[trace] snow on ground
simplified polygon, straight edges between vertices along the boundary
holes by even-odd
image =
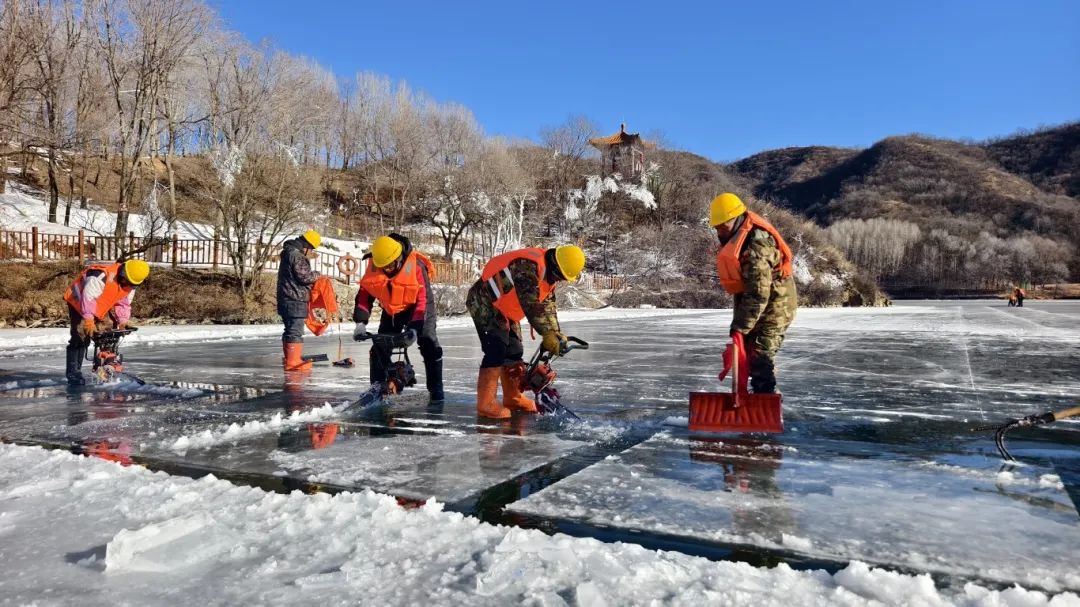
[[[76,235],[81,228],[89,235],[112,235],[115,227],[115,213],[97,205],[89,204],[87,209],[80,209],[76,201],[72,207],[69,227],[59,223],[48,223],[48,208],[45,192],[16,183],[8,182],[8,193],[0,194],[0,228],[13,231],[29,231],[36,226],[42,233]],[[322,237],[325,249],[338,255],[350,254],[358,258],[370,246],[369,242],[335,238],[326,233]],[[213,225],[178,220],[173,231],[181,239],[212,240],[214,233]],[[150,223],[144,214],[132,213],[129,217],[128,229],[138,237],[147,236]],[[58,210],[58,217],[62,220],[65,210],[66,201],[62,198]],[[282,235],[282,239],[295,237],[295,233],[290,232]],[[296,233],[306,230],[308,226],[296,227]]]
[[[164,325],[144,326],[124,340],[124,345],[141,344],[152,346],[184,341],[206,341],[263,338],[279,334],[283,328],[277,324],[260,325]],[[60,328],[0,329],[0,355],[15,355],[36,353],[44,349],[57,349],[66,346],[71,332],[66,326]],[[560,319],[568,322],[601,318],[628,319],[657,316],[678,315],[678,311],[651,309],[626,309],[607,308],[594,310],[567,310],[559,313]],[[472,326],[471,318],[467,316],[439,319],[439,328]],[[352,321],[340,324],[341,333],[351,334],[353,326]],[[338,333],[338,326],[334,325],[325,333],[330,335]],[[136,297],[135,313],[138,313],[138,301]],[[685,311],[684,313],[700,313],[700,311]]]
[[[319,604],[324,603],[468,605],[626,605],[652,602],[675,605],[740,604],[769,605],[868,605],[1077,606],[1080,598],[1071,592],[1052,596],[1015,587],[999,591],[969,583],[960,588],[938,589],[930,577],[899,574],[854,562],[834,575],[821,571],[796,571],[783,564],[769,569],[611,543],[486,524],[460,514],[444,512],[435,501],[413,510],[402,509],[392,497],[368,492],[333,495],[279,494],[231,484],[210,476],[195,480],[34,447],[0,445],[0,588],[5,600],[20,604],[111,603],[151,605],[200,604]]]

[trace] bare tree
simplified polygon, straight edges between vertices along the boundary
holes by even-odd
[[[116,141],[119,147],[120,179],[115,233],[118,238],[126,233],[130,205],[135,196],[140,164],[154,133],[155,104],[161,95],[160,91],[204,28],[208,17],[204,4],[196,0],[99,0],[97,4],[97,39],[106,73],[115,125]]]
[[[84,23],[82,18],[76,13],[74,3],[54,0],[38,0],[28,6],[28,43],[32,50],[36,74],[34,85],[40,104],[40,127],[34,142],[44,148],[47,161],[48,189],[48,222],[57,224],[57,210],[59,202],[59,176],[61,157],[71,141],[65,118],[73,108],[71,80],[76,71]]]
[[[597,135],[599,130],[595,122],[583,115],[571,115],[563,124],[542,129],[540,133],[542,145],[548,153],[544,174],[544,181],[550,194],[553,209],[560,211],[555,219],[560,225],[560,229],[565,230],[566,226],[562,223],[567,215],[566,212],[573,203],[571,199],[574,190],[579,187],[584,175],[581,164],[581,160],[594,153],[588,141]]]
[[[10,1],[0,3],[0,143],[0,195],[6,191],[8,155],[18,154],[21,150],[7,150],[7,141],[19,139],[28,114],[25,104],[33,92],[32,70],[33,48],[27,41],[33,34],[29,31],[27,14],[30,6],[27,2]]]
[[[465,230],[483,221],[486,209],[490,206],[483,182],[484,137],[470,111],[458,105],[429,108],[427,115],[426,134],[424,138],[429,147],[428,154],[433,160],[426,184],[422,205],[429,221],[439,230],[444,242],[444,253],[447,259],[451,259],[458,242]]]
[[[199,193],[216,209],[219,229],[243,298],[249,300],[252,287],[274,253],[284,231],[303,225],[308,212],[306,203],[318,194],[318,179],[301,167],[302,150],[287,144],[301,123],[297,113],[304,110],[295,103],[297,80],[296,66],[285,61],[282,55],[236,43],[222,58],[207,62],[209,93],[213,109],[211,121],[215,130],[210,139],[221,143],[211,155],[219,177],[218,182]]]
[[[206,90],[204,65],[206,57],[222,52],[214,44],[220,37],[215,28],[208,25],[193,43],[189,53],[181,57],[175,69],[164,75],[155,104],[157,116],[162,126],[161,132],[167,181],[168,207],[164,214],[171,229],[178,216],[176,192],[175,159],[178,145],[200,125],[208,121],[210,117],[210,107],[203,94]]]
[[[905,221],[876,218],[867,220],[857,219],[841,220],[828,227],[827,234],[831,242],[843,251],[848,258],[879,280],[883,277],[899,272],[908,260],[908,253],[921,237],[921,231],[918,225]]]

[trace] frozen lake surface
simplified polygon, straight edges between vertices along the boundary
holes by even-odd
[[[1073,557],[1080,542],[1080,425],[1072,421],[1008,434],[1010,449],[1023,465],[1002,467],[989,432],[972,430],[1020,416],[1074,406],[1080,396],[1080,303],[1030,301],[1021,309],[995,302],[906,302],[887,309],[801,309],[778,360],[780,388],[784,391],[786,432],[776,436],[698,436],[677,423],[686,416],[688,391],[721,389],[716,379],[729,311],[610,311],[565,314],[565,330],[592,343],[556,363],[563,400],[585,420],[573,423],[524,418],[500,424],[475,418],[474,393],[479,346],[471,326],[455,318],[442,330],[449,401],[440,411],[426,408],[422,391],[407,393],[394,405],[359,414],[344,407],[366,387],[366,347],[346,341],[344,353],[361,363],[351,371],[324,365],[300,381],[283,380],[280,341],[253,333],[225,340],[190,338],[173,341],[165,329],[124,349],[128,369],[149,383],[70,391],[61,383],[63,351],[0,331],[0,438],[11,441],[73,448],[193,477],[206,472],[267,488],[371,489],[411,501],[435,497],[450,508],[493,520],[721,557],[844,565],[852,559],[935,577],[1058,591],[1080,589]],[[306,352],[337,354],[338,337],[308,338]]]

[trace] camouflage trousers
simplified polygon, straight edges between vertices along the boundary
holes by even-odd
[[[520,323],[509,320],[494,308],[486,283],[477,281],[467,295],[466,304],[481,342],[484,357],[481,362],[481,368],[501,367],[523,360],[524,349]]]
[[[797,300],[793,279],[790,285],[783,285],[790,288],[775,291],[766,308],[752,329],[745,337],[746,346],[749,351],[750,383],[753,393],[776,393],[775,358],[784,340],[786,331],[794,319],[797,308]],[[739,298],[736,296],[735,307],[739,307]]]

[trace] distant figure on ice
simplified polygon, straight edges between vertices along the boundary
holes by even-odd
[[[93,336],[97,331],[97,323],[110,317],[117,329],[123,329],[130,320],[132,300],[136,289],[149,276],[150,268],[147,261],[132,259],[128,261],[88,266],[65,291],[64,299],[68,304],[71,332],[69,343],[66,350],[66,378],[70,385],[81,385],[85,381],[81,373],[81,366]]]
[[[434,273],[434,267],[428,258],[413,248],[407,237],[394,233],[376,239],[364,258],[368,260],[367,268],[361,280],[356,298],[353,319],[355,323],[354,335],[364,335],[372,310],[374,301],[378,301],[383,312],[380,319],[378,334],[391,335],[413,332],[424,362],[426,386],[429,393],[429,404],[436,406],[444,402],[442,349],[436,334],[436,309],[431,283]],[[385,381],[387,369],[383,368],[381,360],[372,345],[370,360],[370,379],[372,383]]]
[[[1024,289],[1023,290],[1020,286],[1016,286],[1013,291],[1011,300],[1015,301],[1015,306],[1019,307],[1023,307],[1023,303],[1026,296]]]
[[[310,260],[316,258],[315,249],[321,245],[321,236],[316,230],[309,230],[303,234],[284,243],[279,265],[277,284],[277,310],[283,321],[284,329],[282,338],[284,358],[283,363],[285,371],[309,370],[313,363],[303,359],[303,335],[311,289],[320,274],[311,268]]]
[[[716,259],[719,280],[723,288],[734,297],[734,308],[730,334],[734,338],[740,333],[748,351],[751,390],[755,393],[776,393],[774,360],[797,310],[796,286],[792,276],[792,253],[778,231],[764,218],[749,210],[736,194],[724,193],[713,199],[710,208],[710,223],[715,229],[721,246]]]
[[[523,347],[520,323],[526,317],[532,328],[542,336],[542,347],[549,352],[559,353],[567,346],[567,340],[560,331],[554,292],[557,281],[576,281],[585,264],[585,253],[574,244],[548,249],[533,247],[508,252],[491,259],[485,266],[480,279],[470,289],[466,302],[479,336],[484,354],[480,367],[477,388],[477,416],[495,419],[511,418],[513,410],[536,413],[535,402],[522,394],[516,378],[509,373],[512,366],[523,361]],[[503,393],[502,406],[496,400],[497,390],[501,378]]]

